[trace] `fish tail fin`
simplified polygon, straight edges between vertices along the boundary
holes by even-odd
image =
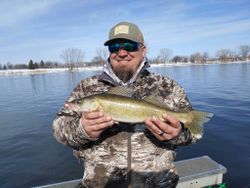
[[[194,110],[194,111],[189,112],[192,113],[192,118],[193,116],[192,122],[188,125],[187,126],[187,127],[190,131],[193,136],[197,139],[200,139],[203,135],[203,124],[207,122],[213,117],[213,113],[198,111]]]

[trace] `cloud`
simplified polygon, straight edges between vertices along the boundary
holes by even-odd
[[[238,36],[245,36],[250,30],[250,14],[248,10],[249,6],[245,0],[233,1],[224,0],[218,1],[213,0],[209,1],[161,0],[156,1],[130,0],[118,4],[116,0],[78,0],[74,1],[66,0],[26,0],[24,5],[23,0],[1,0],[0,5],[0,53],[5,54],[2,59],[14,58],[11,54],[15,53],[15,58],[17,59],[34,54],[45,57],[58,55],[62,49],[72,47],[77,47],[86,52],[86,59],[90,60],[94,57],[96,49],[101,46],[106,39],[110,27],[121,21],[130,21],[136,23],[142,30],[144,34],[146,42],[149,46],[150,55],[155,56],[161,48],[165,48],[180,49],[178,53],[182,54],[182,49],[191,49],[195,44],[198,49],[207,45],[218,47],[230,43],[227,41],[236,41],[236,39],[240,39],[239,43],[248,43],[249,39],[244,40]]]
[[[24,0],[26,1],[20,0],[1,0],[0,7],[0,27],[6,26],[10,26],[19,23],[19,22],[29,20],[29,19],[38,15],[46,13],[49,10],[56,4],[60,1],[58,0]]]
[[[170,45],[178,43],[182,43],[184,44],[188,42],[198,40],[203,41],[210,40],[216,37],[223,37],[227,35],[243,32],[247,32],[250,31],[250,22],[249,13],[243,10],[237,13],[232,14],[232,12],[224,13],[212,10],[208,10],[203,13],[205,16],[197,15],[198,5],[187,5],[183,3],[179,4],[174,4],[173,7],[161,8],[166,9],[153,17],[147,17],[147,20],[142,20],[143,26],[143,30],[150,43],[154,45]]]

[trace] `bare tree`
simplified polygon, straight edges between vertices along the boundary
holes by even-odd
[[[234,50],[235,51],[231,50],[230,51],[230,60],[232,61],[236,61],[240,58],[239,57],[238,53]]]
[[[61,55],[61,58],[64,60],[70,71],[73,71],[74,68],[77,67],[78,64],[82,61],[83,61],[84,56],[85,56],[84,52],[80,49],[76,48],[70,48],[65,50],[64,50]]]
[[[97,64],[102,65],[103,65],[108,58],[108,54],[109,54],[108,50],[105,48],[100,48],[96,50],[96,54],[95,61],[97,61]]]
[[[219,59],[221,62],[225,62],[229,60],[230,59],[231,51],[228,49],[222,49],[218,51],[217,51],[216,55]]]
[[[190,59],[191,62],[194,63],[203,63],[204,62],[203,59],[204,61],[204,56],[202,55],[198,52],[197,52],[193,54],[191,54]]]
[[[242,60],[247,60],[245,59],[249,56],[247,55],[250,55],[250,46],[248,45],[241,45],[239,48],[239,55],[244,59]]]
[[[185,57],[183,56],[176,55],[176,57],[175,55],[172,59],[172,62],[178,63],[179,62],[184,62]]]
[[[171,49],[165,48],[164,48],[160,50],[160,55],[158,56],[159,58],[160,63],[164,63],[164,65],[169,62],[170,59],[173,53]]]
[[[204,52],[202,56],[203,56],[203,63],[206,63],[208,61],[209,57],[209,56],[208,52]]]

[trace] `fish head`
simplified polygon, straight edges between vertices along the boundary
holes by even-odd
[[[93,111],[98,109],[99,108],[99,104],[97,100],[93,97],[88,97],[81,99],[79,102],[79,104],[82,110],[87,111]]]

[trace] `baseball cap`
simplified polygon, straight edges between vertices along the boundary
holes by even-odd
[[[138,26],[132,23],[128,22],[121,22],[112,27],[109,33],[109,39],[103,44],[106,46],[108,46],[110,43],[111,42],[116,39],[124,39],[131,40],[131,41],[144,44],[144,40],[143,35]]]

